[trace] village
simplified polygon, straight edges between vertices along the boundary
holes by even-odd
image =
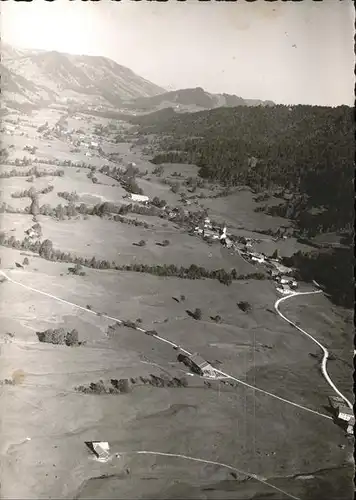
[[[292,275],[296,272],[292,268],[285,266],[280,262],[281,259],[276,255],[269,257],[262,253],[259,253],[253,250],[253,239],[242,237],[240,242],[236,242],[234,235],[227,233],[227,228],[225,225],[222,229],[218,226],[213,224],[209,218],[205,218],[203,227],[196,226],[194,232],[208,242],[219,242],[228,249],[238,253],[242,258],[251,263],[263,265],[267,268],[268,273],[276,284],[278,292],[282,295],[288,295],[298,288],[298,284],[296,280]]]

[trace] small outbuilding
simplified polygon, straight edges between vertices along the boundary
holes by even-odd
[[[211,378],[215,378],[216,374],[214,368],[203,358],[198,354],[194,354],[189,356],[186,356],[184,362],[190,367],[192,371],[199,375]]]

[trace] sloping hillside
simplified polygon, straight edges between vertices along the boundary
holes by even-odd
[[[196,88],[182,89],[168,92],[150,97],[141,97],[131,101],[129,104],[130,107],[144,110],[153,110],[166,107],[173,107],[185,111],[195,111],[220,107],[251,106],[270,106],[275,104],[271,101],[266,101],[247,99],[234,95],[228,94],[214,94],[207,92],[201,87]]]
[[[114,105],[120,104],[122,100],[133,99],[139,97],[148,97],[164,92],[162,88],[142,78],[129,69],[105,57],[75,55],[49,51],[15,49],[2,43],[2,73],[5,77],[6,84],[3,88],[3,97],[7,100],[21,102],[37,103],[41,100],[48,99],[61,102],[73,99],[78,103],[92,102],[93,104]]]

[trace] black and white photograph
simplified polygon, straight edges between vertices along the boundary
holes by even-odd
[[[6,500],[174,500],[353,500],[355,495],[354,432],[354,298],[355,12],[352,0],[297,1],[139,0],[9,0],[0,2],[1,59],[0,156],[0,498]]]

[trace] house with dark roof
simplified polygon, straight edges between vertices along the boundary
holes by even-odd
[[[206,376],[211,378],[215,378],[216,374],[214,368],[203,358],[198,354],[194,354],[190,356],[189,357],[189,358],[191,365],[192,370],[194,371],[198,374],[202,376]]]
[[[346,428],[348,434],[353,434],[354,430],[355,420],[354,414],[351,408],[348,407],[345,402],[341,397],[337,396],[329,397],[329,403],[333,410],[334,415],[339,423]]]

